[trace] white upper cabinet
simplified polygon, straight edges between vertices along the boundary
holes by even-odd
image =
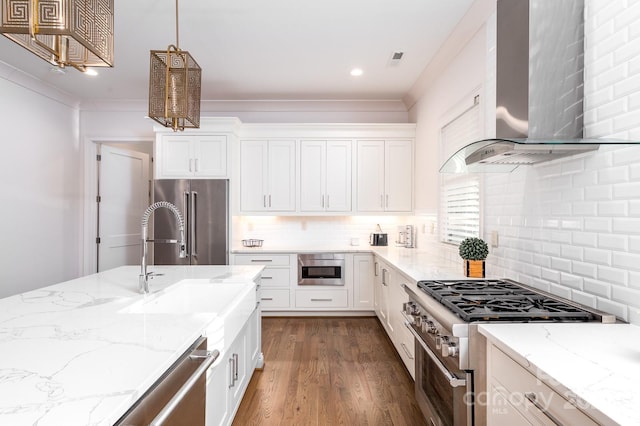
[[[156,139],[154,149],[154,163],[155,179],[170,179],[191,178],[214,179],[225,179],[230,177],[230,157],[227,143],[235,141],[235,129],[239,123],[238,119],[216,118],[202,118],[200,129],[189,129],[178,133],[170,132],[165,128],[156,127]]]
[[[352,140],[312,141],[303,139],[300,143],[300,212],[351,212],[351,164]]]
[[[413,196],[413,140],[357,140],[357,212],[411,212]]]
[[[296,171],[295,141],[289,140],[242,140],[240,144],[240,210],[244,212],[266,212],[270,211],[293,212],[296,208],[295,196],[296,180]]]

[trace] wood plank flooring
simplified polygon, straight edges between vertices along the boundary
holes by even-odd
[[[238,426],[255,425],[423,425],[424,421],[414,397],[413,381],[376,317],[358,318],[280,318],[266,317],[262,319],[263,333],[262,345],[265,358],[264,370],[255,372],[246,392],[233,424]]]

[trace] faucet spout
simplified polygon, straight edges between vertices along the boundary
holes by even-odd
[[[184,232],[184,220],[181,213],[175,205],[166,201],[159,201],[149,206],[143,214],[141,223],[142,227],[141,237],[142,241],[141,271],[139,277],[139,289],[141,293],[148,293],[149,289],[148,280],[151,273],[147,271],[147,265],[148,243],[153,243],[153,240],[148,240],[148,224],[151,214],[156,210],[160,208],[167,208],[173,213],[176,218],[176,222],[178,226],[180,234],[180,239],[177,243],[179,247],[179,257],[184,258],[187,256],[186,251],[186,246]]]

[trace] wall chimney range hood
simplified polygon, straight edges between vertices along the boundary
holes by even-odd
[[[440,173],[494,172],[510,172],[521,165],[529,165],[596,150],[603,144],[621,144],[638,143],[631,141],[583,138],[584,40],[584,0],[497,0],[496,77],[496,138],[473,142],[458,151],[441,166]]]

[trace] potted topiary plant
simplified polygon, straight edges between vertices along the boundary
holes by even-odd
[[[479,238],[471,237],[463,240],[459,246],[459,254],[462,259],[464,259],[464,270],[465,276],[477,278],[481,278],[485,277],[485,260],[489,252],[486,242]]]

